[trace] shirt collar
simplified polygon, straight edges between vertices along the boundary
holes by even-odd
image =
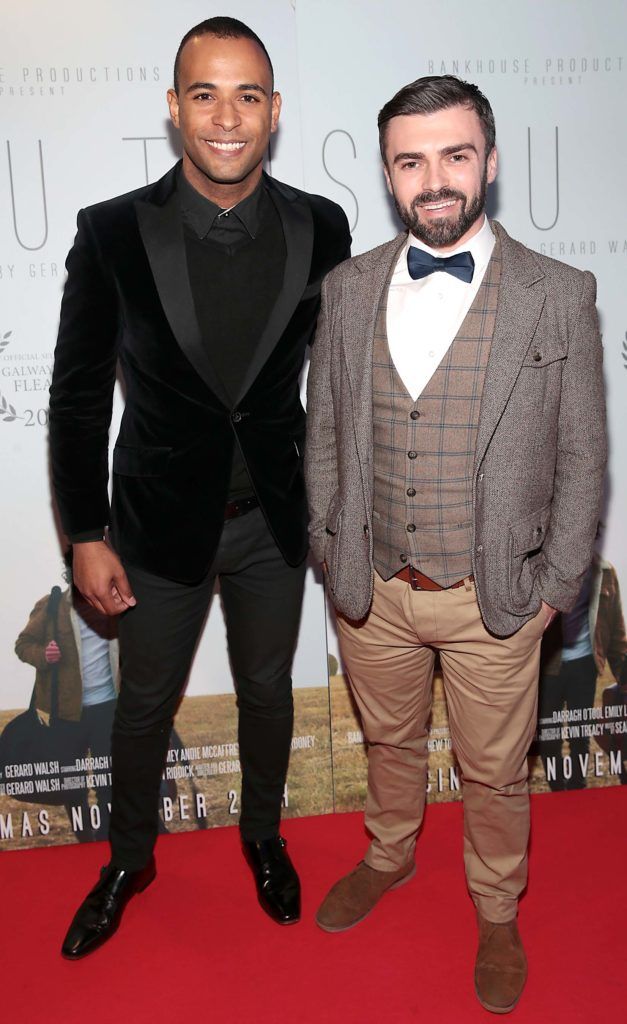
[[[261,201],[263,189],[263,178],[252,193],[233,207],[228,209],[229,218],[220,217],[225,211],[195,189],[186,178],[181,170],[177,183],[182,211],[186,221],[199,238],[204,238],[218,222],[223,227],[227,225],[231,217],[236,218],[254,240],[258,232],[261,216]]]
[[[482,226],[476,234],[466,243],[451,251],[446,253],[446,257],[452,256],[460,252],[470,252],[474,260],[476,269],[485,268],[489,262],[495,243],[495,238],[488,219],[484,214]],[[425,251],[436,257],[443,256],[441,250],[431,248],[415,237],[409,232],[406,250],[412,245]]]

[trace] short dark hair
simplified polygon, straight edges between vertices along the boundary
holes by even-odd
[[[383,106],[378,116],[379,140],[381,154],[385,163],[385,145],[388,121],[397,116],[434,113],[441,110],[460,105],[474,110],[480,121],[486,144],[486,157],[495,146],[495,123],[493,111],[488,100],[477,86],[452,75],[443,76],[425,76],[403,87]]]
[[[266,47],[256,33],[245,24],[237,19],[225,16],[217,16],[206,20],[193,27],[185,34],[180,43],[175,57],[173,78],[174,82],[174,90],[178,95],[179,83],[179,75],[181,55],[186,43],[191,39],[205,35],[212,35],[220,39],[231,38],[237,39],[244,38],[254,41],[262,50],[268,62],[270,68],[273,87],[274,85],[274,72],[272,63]]]

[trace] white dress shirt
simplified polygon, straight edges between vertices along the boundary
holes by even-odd
[[[495,244],[495,238],[485,215],[483,225],[469,242],[446,254],[428,247],[409,233],[407,244],[402,248],[390,282],[387,309],[387,331],[390,353],[396,369],[414,402],[425,388],[453,341],[479,289]],[[426,277],[414,280],[410,277],[407,265],[407,254],[411,244],[437,257],[469,251],[473,257],[475,264],[472,282],[468,284],[443,271],[436,271]]]

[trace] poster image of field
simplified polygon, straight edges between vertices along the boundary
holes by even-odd
[[[558,615],[543,639],[540,675],[538,729],[529,753],[530,789],[532,793],[626,784],[627,778],[627,642],[617,575],[612,565],[596,554],[574,609],[567,615]],[[367,782],[367,754],[359,716],[338,654],[329,657],[335,811],[361,810],[364,806]],[[460,771],[452,749],[442,677],[436,669],[428,744],[427,802],[434,803],[460,799],[462,795]],[[331,618],[329,624],[329,637],[335,637]]]
[[[237,714],[233,695],[226,694],[184,698],[176,721],[176,728],[181,746],[171,745],[164,773],[162,805],[162,824],[170,831],[183,831],[238,823],[241,774],[237,737]],[[332,810],[332,780],[329,723],[329,694],[326,686],[294,689],[295,720],[289,771],[283,798],[283,817],[321,814]]]
[[[0,850],[107,839],[110,813],[112,772],[110,740],[119,682],[119,656],[116,619],[97,614],[71,585],[71,571],[66,567],[63,579],[35,601],[15,641],[15,654],[24,675],[26,708],[0,708]],[[161,782],[159,832],[164,834],[238,823],[241,775],[237,734],[237,705],[230,672],[219,594],[215,595],[186,691],[175,720]],[[313,585],[304,601],[303,619],[313,639],[301,641],[297,648],[294,670],[295,722],[289,773],[283,800],[285,817],[322,813],[333,809],[332,777],[322,589]],[[322,616],[322,629],[312,629],[312,620]]]

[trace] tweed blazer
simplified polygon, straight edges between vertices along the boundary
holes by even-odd
[[[535,253],[510,237],[497,221],[492,224],[501,244],[502,268],[496,321],[481,403],[474,464],[472,564],[480,610],[486,628],[496,636],[510,636],[538,612],[542,600],[562,612],[572,608],[591,558],[600,508],[607,452],[601,342],[595,305],[596,287],[594,276]],[[359,620],[369,612],[373,588],[372,527],[373,493],[372,363],[374,330],[379,302],[392,265],[406,239],[406,234],[338,266],[323,282],[321,307],[308,381],[308,417],[305,467],[310,513],[310,543],[316,558],[326,563],[331,596],[337,609],[349,619]]]

